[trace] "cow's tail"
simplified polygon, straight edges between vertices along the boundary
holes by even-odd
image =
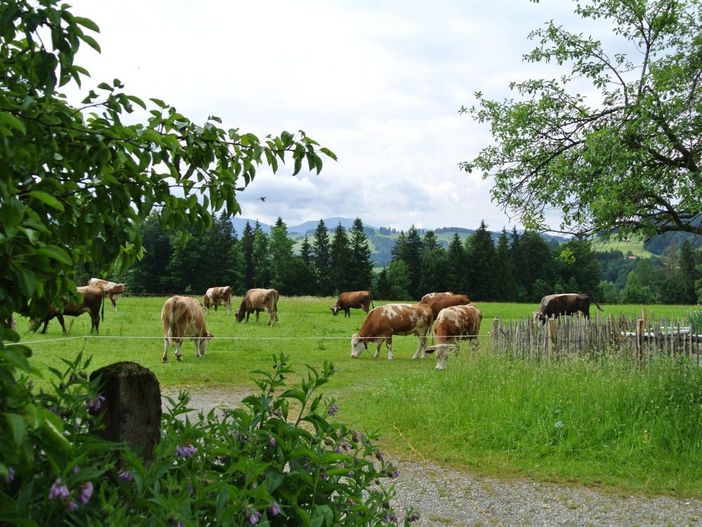
[[[177,308],[177,300],[174,299],[171,310],[169,314],[168,320],[168,324],[167,337],[169,345],[173,345],[175,340],[173,340],[175,324],[175,319]]]
[[[104,323],[104,314],[105,302],[105,298],[107,295],[107,293],[103,287],[103,294],[101,300],[101,319]]]
[[[604,311],[601,307],[596,301],[591,293],[588,293],[589,296],[592,301],[595,305],[600,311]]]

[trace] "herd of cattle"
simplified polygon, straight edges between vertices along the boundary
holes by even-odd
[[[381,345],[385,342],[388,360],[393,359],[392,340],[393,335],[417,335],[418,347],[412,358],[424,358],[426,353],[437,353],[436,369],[445,369],[449,350],[459,352],[459,340],[470,340],[475,347],[479,345],[478,338],[483,315],[466,295],[449,292],[437,292],[425,294],[417,304],[393,303],[374,308],[370,291],[341,292],[331,310],[335,317],[341,310],[348,317],[352,308],[363,310],[367,314],[358,332],[351,337],[351,356],[358,358],[371,342],[376,344],[374,358],[379,357]],[[165,301],[161,314],[164,343],[162,360],[167,363],[169,347],[174,346],[176,359],[181,361],[183,340],[189,338],[195,342],[197,357],[204,355],[209,341],[214,336],[206,330],[205,315],[212,308],[225,307],[227,314],[231,314],[232,286],[210,287],[206,292],[202,303],[191,297],[174,295]],[[49,320],[56,317],[66,333],[63,315],[78,316],[86,311],[91,315],[91,331],[99,332],[100,309],[104,317],[104,299],[109,298],[115,310],[117,297],[126,291],[126,285],[92,277],[87,286],[77,287],[82,300],[81,304],[67,303],[60,309],[52,307],[45,317],[34,324],[35,330],[43,322],[42,334],[46,331]],[[602,311],[602,308],[586,293],[569,293],[544,296],[533,318],[544,323],[549,318],[581,312],[588,319],[591,301]],[[269,326],[278,321],[277,304],[280,295],[276,289],[248,289],[234,315],[238,322],[249,319],[250,313],[255,313],[257,322],[261,311],[269,313]],[[427,337],[432,331],[436,339],[436,345],[427,348]]]

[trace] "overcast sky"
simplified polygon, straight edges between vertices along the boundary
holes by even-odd
[[[120,78],[129,94],[163,99],[198,123],[210,115],[222,117],[224,126],[263,135],[301,129],[338,155],[338,162],[327,161],[321,175],[302,173],[293,178],[285,167],[275,175],[264,169],[239,197],[244,217],[272,224],[279,215],[289,225],[334,216],[361,217],[365,224],[403,229],[451,226],[476,228],[483,219],[493,232],[516,224],[489,199],[491,180],[459,171],[458,163],[470,159],[491,140],[488,129],[457,113],[461,106],[471,106],[478,90],[493,98],[508,96],[509,81],[542,76],[541,66],[523,63],[520,57],[535,46],[526,36],[551,18],[572,28],[578,21],[572,16],[573,4],[566,0],[531,0],[311,1],[124,1],[114,2],[75,0],[73,13],[93,19],[100,27],[101,54],[81,51],[79,63],[89,70],[95,83]]]

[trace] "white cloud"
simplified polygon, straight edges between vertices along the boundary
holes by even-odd
[[[264,169],[240,197],[244,216],[271,223],[280,215],[289,225],[330,216],[359,216],[368,224],[406,229],[412,224],[420,227],[461,226],[475,229],[483,218],[492,230],[509,226],[509,220],[489,199],[490,184],[479,175],[462,173],[457,166],[491,141],[487,131],[456,111],[473,103],[473,93],[479,89],[494,97],[506,96],[508,81],[539,74],[535,66],[521,63],[521,55],[534,46],[526,41],[527,33],[550,18],[572,19],[570,2],[543,0],[538,4],[520,0],[477,1],[439,0],[360,2],[352,0],[287,2],[280,0],[253,2],[204,0],[95,2],[75,0],[73,12],[93,19],[101,26],[102,55],[82,53],[80,62],[90,70],[96,82],[120,77],[129,93],[164,99],[198,121],[212,114],[220,116],[226,125],[262,135],[302,129],[338,154],[339,162],[327,161],[322,174],[291,177],[285,168],[274,176]]]

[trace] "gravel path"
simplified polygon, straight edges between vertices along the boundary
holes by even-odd
[[[397,494],[394,503],[398,515],[411,506],[421,514],[420,520],[415,525],[426,527],[465,526],[702,526],[702,500],[666,497],[623,496],[585,487],[536,482],[525,479],[502,479],[445,468],[432,463],[419,463],[411,459],[393,459],[401,474],[396,481]],[[191,407],[204,410],[219,406],[226,407],[236,405],[251,392],[226,388],[190,389]],[[179,390],[163,389],[164,395],[175,396]]]

